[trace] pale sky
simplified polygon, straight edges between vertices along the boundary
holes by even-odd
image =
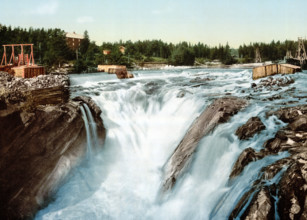
[[[19,26],[25,28],[33,27],[38,28],[60,28],[68,32],[83,34],[86,29],[89,33],[90,39],[94,41],[99,45],[104,41],[114,42],[120,40],[127,41],[160,39],[166,42],[177,43],[183,41],[194,43],[201,42],[213,46],[229,43],[231,47],[237,48],[240,44],[254,42],[264,42],[268,43],[274,40],[297,40],[297,37],[305,37],[307,33],[307,0],[301,0],[175,0],[157,0],[151,1],[143,0],[39,0],[1,0],[0,23],[4,25]]]

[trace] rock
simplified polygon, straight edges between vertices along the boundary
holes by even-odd
[[[177,95],[176,97],[179,98],[181,98],[185,96],[185,92],[184,91],[180,91]]]
[[[212,80],[211,79],[207,77],[203,78],[199,77],[195,77],[197,78],[190,80],[190,83],[199,83],[204,82]]]
[[[302,177],[301,172],[302,166],[298,163],[293,163],[286,171],[278,185],[280,198],[278,205],[278,211],[280,216],[283,216],[288,219],[297,219],[300,215],[302,213],[305,201],[306,193],[306,189],[303,187],[306,183],[305,179]]]
[[[274,201],[271,196],[268,187],[263,187],[258,193],[257,192],[253,198],[249,207],[246,211],[241,217],[241,219],[251,220],[258,219],[265,220],[274,219]]]
[[[297,117],[295,121],[290,124],[290,126],[291,130],[296,131],[307,131],[307,116],[303,115],[301,115]]]
[[[273,208],[275,213],[276,211],[281,219],[306,219],[307,213],[307,135],[305,128],[307,113],[307,105],[289,107],[280,109],[272,114],[272,111],[269,115],[276,114],[281,120],[291,123],[276,133],[275,137],[265,142],[261,151],[256,153],[252,150],[243,151],[235,164],[239,167],[234,166],[233,172],[238,170],[242,170],[246,161],[263,158],[264,156],[276,154],[283,151],[288,150],[289,154],[286,158],[281,159],[261,169],[257,179],[254,182],[250,190],[242,196],[230,215],[231,219],[239,217],[242,219],[273,219],[272,214],[272,198],[278,198],[276,205],[277,209]],[[252,195],[254,195],[250,204],[247,203]],[[258,202],[260,197],[263,203]],[[243,208],[247,209],[242,213]],[[262,158],[259,154],[263,155]],[[268,190],[262,191],[267,188]]]
[[[264,147],[266,151],[268,151],[272,154],[278,153],[281,149],[281,139],[275,137],[275,138],[269,140],[264,143]]]
[[[82,159],[86,152],[86,132],[79,101],[64,100],[55,103],[54,100],[58,100],[58,93],[53,91],[58,91],[57,87],[49,87],[53,84],[48,84],[49,88],[25,90],[18,90],[10,92],[7,89],[4,94],[0,94],[0,99],[3,107],[0,110],[0,191],[1,198],[0,203],[0,219],[33,219],[38,209],[44,207],[71,169],[75,167]],[[87,103],[92,113],[96,123],[98,138],[98,146],[102,146],[105,138],[105,130],[100,115],[101,111],[90,98],[82,97],[83,102]],[[23,79],[12,78],[11,80],[16,86],[16,82],[24,82]],[[7,77],[0,76],[0,81]],[[48,94],[41,91],[49,91]],[[54,85],[58,85],[56,81]],[[39,79],[46,77],[42,76]]]
[[[270,112],[266,115],[270,116],[271,115],[275,115],[281,120],[287,123],[291,123],[295,121],[296,118],[300,115],[307,114],[307,105],[302,105],[293,107],[280,108],[279,110],[272,112]]]
[[[266,128],[264,124],[262,122],[259,117],[251,117],[246,123],[237,129],[236,134],[240,140],[244,140],[252,137],[257,133],[258,133]]]
[[[250,148],[246,148],[240,155],[233,167],[230,176],[230,178],[233,178],[239,175],[243,170],[250,162],[255,161],[259,158],[260,158],[254,150],[255,149]]]
[[[134,75],[132,73],[128,73],[127,78],[134,78]]]
[[[284,76],[280,76],[278,77],[274,77],[276,78],[271,77],[267,77],[267,78],[261,80],[258,84],[252,83],[251,86],[255,91],[261,89],[261,88],[265,88],[269,90],[275,90],[277,86],[278,87],[282,87],[287,86],[290,84],[294,83],[294,79],[292,77]]]
[[[48,88],[53,87],[62,86],[66,87],[69,86],[69,79],[67,75],[40,75],[39,77],[31,78],[15,78],[9,74],[4,72],[0,72],[0,87],[3,87],[10,92],[14,90],[16,91],[33,90],[40,88]]]
[[[213,130],[219,124],[225,122],[232,116],[247,105],[246,101],[242,99],[234,97],[225,97],[216,100],[203,111],[199,117],[195,120],[182,140],[170,158],[164,166],[164,176],[163,185],[162,191],[167,191],[173,188],[177,180],[185,170],[190,161],[193,154],[200,140],[206,135]]]
[[[85,96],[80,96],[73,98],[73,101],[79,101],[83,103],[85,103],[89,106],[92,113],[95,117],[99,118],[102,112],[98,105],[89,97]]]

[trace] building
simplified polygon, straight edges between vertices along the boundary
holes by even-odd
[[[104,50],[103,51],[104,56],[105,55],[109,55],[111,52],[111,50],[106,49]]]
[[[126,54],[125,53],[126,48],[124,46],[120,46],[119,49],[122,54]]]
[[[85,38],[81,35],[77,34],[74,32],[72,33],[66,33],[66,37],[67,45],[73,50],[77,50],[79,47],[81,43],[81,41]]]

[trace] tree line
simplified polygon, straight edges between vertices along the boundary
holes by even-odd
[[[0,44],[25,43],[34,43],[34,54],[36,62],[48,67],[57,66],[66,63],[74,63],[74,72],[80,72],[85,71],[90,68],[94,68],[101,64],[117,64],[126,65],[130,67],[148,62],[166,63],[172,65],[187,65],[202,64],[212,61],[217,60],[224,64],[253,62],[255,58],[255,51],[258,47],[263,61],[269,60],[274,61],[283,59],[288,49],[294,56],[297,46],[297,42],[291,41],[279,42],[272,41],[270,44],[262,43],[255,43],[247,45],[243,44],[237,49],[231,49],[228,44],[211,47],[203,43],[192,44],[187,42],[181,42],[176,44],[163,42],[162,40],[147,40],[132,42],[133,41],[104,42],[99,46],[93,41],[91,41],[87,31],[84,32],[84,38],[81,42],[80,48],[77,50],[78,55],[68,47],[66,42],[65,31],[58,29],[37,29],[31,28],[27,29],[18,27],[5,26],[0,24]],[[121,53],[119,49],[120,45],[125,47],[125,54]],[[110,54],[104,55],[102,50],[111,50]],[[0,54],[4,53],[1,46]]]
[[[255,51],[258,47],[261,57],[262,61],[271,61],[276,62],[284,59],[288,51],[292,53],[290,54],[295,57],[298,45],[298,42],[296,41],[287,40],[283,42],[277,41],[276,43],[274,40],[270,43],[255,43],[247,45],[241,45],[238,50],[238,52],[239,58],[242,63],[246,63],[253,62],[255,59]],[[305,40],[304,45],[306,49],[307,47],[307,43]]]
[[[74,59],[74,53],[68,47],[66,43],[65,32],[59,29],[34,29],[32,28],[26,29],[18,27],[13,29],[11,26],[6,26],[0,25],[0,40],[1,46],[7,44],[19,44],[30,43],[34,44],[34,56],[36,63],[44,64],[45,65],[50,66],[63,63],[69,60]],[[25,47],[25,53],[29,53],[31,48]],[[12,48],[7,48],[8,56],[10,53]],[[14,53],[20,53],[20,48],[15,48],[17,51]],[[3,46],[0,49],[1,56],[3,52]]]

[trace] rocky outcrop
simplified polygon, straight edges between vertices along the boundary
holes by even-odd
[[[248,139],[252,137],[257,133],[265,129],[265,125],[262,122],[259,117],[251,117],[246,123],[237,129],[236,134],[240,140],[243,140]]]
[[[295,82],[293,78],[289,76],[285,76],[273,77],[271,76],[261,80],[260,81],[258,84],[254,83],[251,84],[251,89],[252,87],[254,91],[260,91],[265,88],[269,90],[279,90],[281,86],[282,87],[287,86]]]
[[[162,191],[166,191],[171,189],[175,185],[176,181],[184,171],[187,166],[191,160],[192,156],[195,151],[200,140],[206,135],[210,132],[213,131],[216,126],[221,123],[227,122],[229,118],[235,114],[240,110],[245,107],[247,103],[245,100],[234,97],[225,97],[216,100],[204,110],[200,116],[195,120],[182,140],[170,158],[167,162],[164,167],[164,176],[163,187]]]
[[[246,148],[240,155],[233,167],[232,171],[230,175],[230,178],[233,178],[237,176],[243,171],[244,167],[250,163],[250,162],[255,161],[261,157],[253,150],[255,149],[250,148]]]
[[[62,99],[55,103],[50,99],[52,103],[48,103],[50,93],[44,88],[37,90],[33,89],[29,92],[23,84],[28,80],[17,81],[21,83],[20,88],[12,87],[1,87],[6,89],[0,96],[0,191],[1,198],[0,203],[0,219],[32,219],[38,209],[42,207],[46,204],[57,189],[59,185],[65,178],[71,169],[79,163],[86,152],[86,132],[80,109],[80,103],[83,102],[87,103],[97,124],[97,132],[99,136],[100,146],[102,146],[105,135],[105,130],[100,115],[99,109],[91,99],[85,97],[77,98],[74,101]],[[42,102],[32,100],[37,97],[41,97]],[[32,95],[39,90],[39,94]]]
[[[275,137],[267,141],[264,145],[262,150],[258,152],[248,149],[242,152],[234,166],[232,171],[231,178],[233,178],[239,174],[249,162],[285,151],[289,151],[289,156],[279,160],[274,163],[269,165],[261,170],[251,189],[243,195],[230,215],[230,219],[239,217],[241,219],[272,219],[276,214],[282,219],[305,219],[307,215],[307,207],[306,203],[307,199],[307,133],[306,125],[307,105],[301,106],[283,108],[273,113],[285,122],[289,123],[287,126],[276,133]]]

